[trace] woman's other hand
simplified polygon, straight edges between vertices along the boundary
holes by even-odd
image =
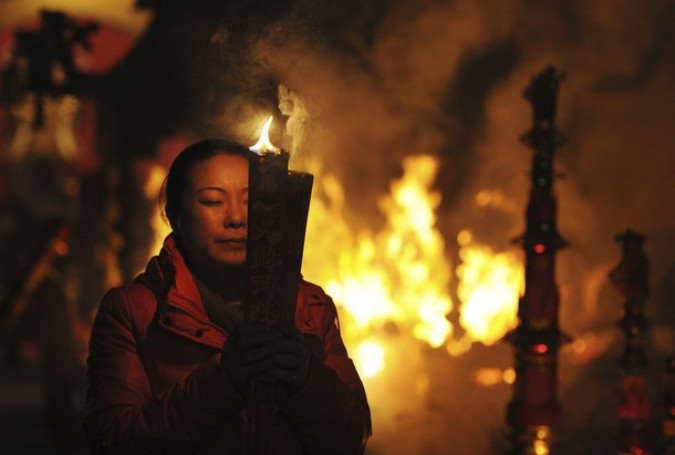
[[[289,396],[295,394],[307,381],[310,363],[310,352],[302,334],[293,325],[276,326],[272,327],[258,323],[246,323],[238,328],[230,337],[222,352],[221,363],[226,373],[240,394],[246,395],[251,380],[275,381],[283,384]]]

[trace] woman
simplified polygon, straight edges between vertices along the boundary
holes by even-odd
[[[236,454],[242,451],[248,388],[253,379],[276,380],[283,393],[266,436],[274,454],[361,454],[370,431],[370,415],[364,389],[340,337],[335,306],[319,287],[303,281],[298,294],[295,324],[272,329],[243,322],[241,301],[244,294],[247,224],[248,149],[231,141],[210,139],[189,146],[174,160],[165,183],[165,212],[173,231],[166,239],[162,250],[130,285],[109,290],[99,307],[91,338],[87,370],[89,383],[85,421],[85,428],[94,454]]]

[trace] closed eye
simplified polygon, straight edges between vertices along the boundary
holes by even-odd
[[[200,200],[200,202],[202,205],[209,206],[218,206],[222,204],[223,202],[220,200]]]

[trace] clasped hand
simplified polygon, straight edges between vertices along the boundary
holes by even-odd
[[[310,364],[310,354],[309,349],[302,335],[295,326],[287,325],[272,327],[258,323],[246,323],[235,330],[231,335],[222,352],[221,363],[226,373],[240,394],[245,395],[252,380],[273,381],[281,383],[285,388],[288,396],[292,396],[306,383]]]

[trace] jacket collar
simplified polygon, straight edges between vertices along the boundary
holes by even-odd
[[[199,342],[221,347],[226,335],[221,328],[211,322],[208,317],[200,293],[193,277],[185,262],[184,258],[177,245],[175,234],[171,233],[166,238],[159,255],[154,257],[147,266],[142,281],[158,295],[158,310],[159,324],[166,329],[187,337]]]
[[[153,284],[162,290],[162,294],[166,295],[166,300],[197,316],[206,313],[196,284],[177,245],[175,235],[172,233],[166,237],[160,254],[153,259],[146,269],[147,276]]]

